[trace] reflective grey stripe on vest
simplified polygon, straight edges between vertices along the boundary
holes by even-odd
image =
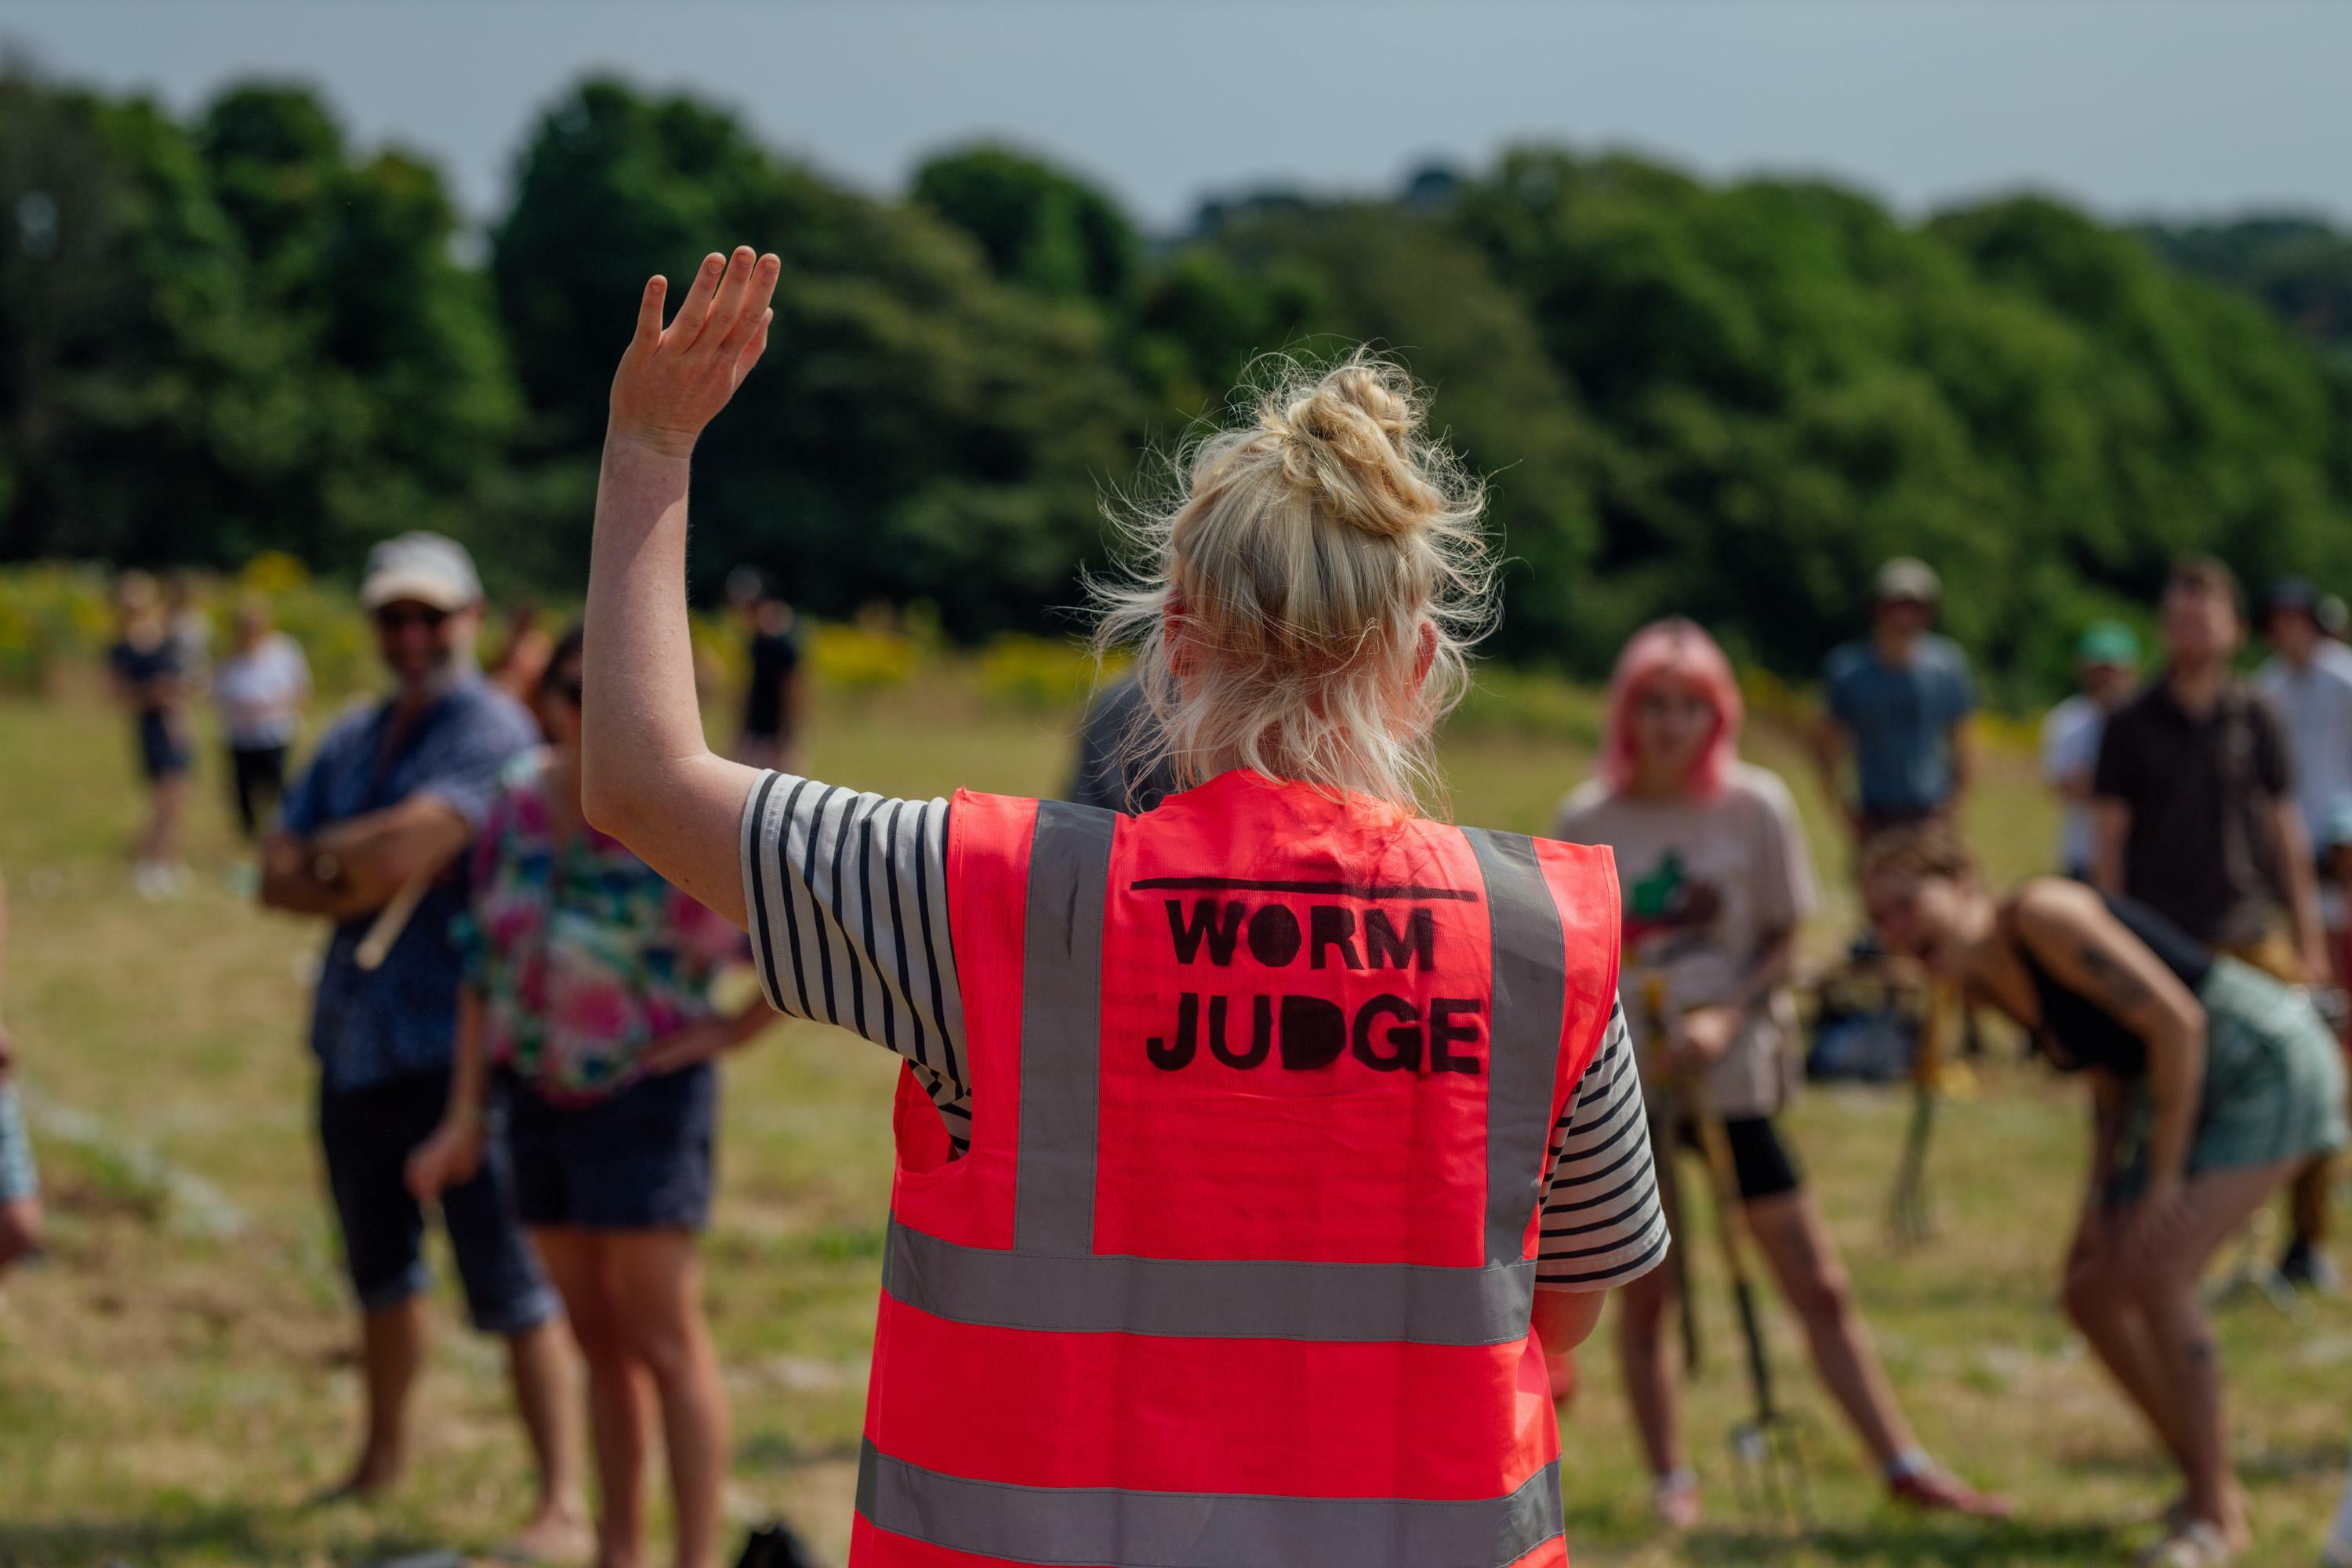
[[[1531,1259],[1481,1268],[1328,1263],[1170,1260],[1127,1256],[1042,1255],[961,1247],[892,1221],[884,1267],[884,1288],[893,1299],[930,1314],[965,1323],[1062,1332],[1118,1332],[1176,1337],[1273,1339],[1469,1346],[1514,1343],[1528,1332],[1537,1264]]]
[[[1012,1486],[953,1477],[883,1456],[863,1442],[856,1503],[858,1511],[878,1528],[954,1551],[1031,1564],[1118,1564],[1141,1568],[1288,1568],[1326,1563],[1353,1568],[1504,1568],[1562,1532],[1558,1463],[1548,1465],[1507,1496],[1467,1501],[1379,1499],[1329,1499]]]
[[[1013,1247],[1021,1252],[1087,1254],[1093,1239],[1100,1037],[1101,954],[1109,854],[1116,815],[1107,810],[1044,800],[1037,812],[1030,857],[1024,935],[1019,1142]]]
[[[1486,882],[1489,909],[1492,960],[1486,1133],[1488,1199],[1485,1256],[1489,1264],[1518,1260],[1540,1198],[1541,1172],[1549,1149],[1551,1105],[1566,1007],[1565,938],[1560,916],[1538,867],[1532,839],[1525,836],[1465,829]]]

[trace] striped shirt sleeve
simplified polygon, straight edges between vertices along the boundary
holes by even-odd
[[[920,802],[862,794],[782,773],[769,773],[753,787],[741,829],[746,905],[760,982],[771,1005],[790,1016],[842,1026],[905,1058],[941,1116],[958,1154],[969,1148],[971,1091],[966,1073],[962,1007],[949,926],[944,880],[948,805],[941,798]]]
[[[1662,1211],[1646,1110],[1622,1006],[1614,1010],[1603,1041],[1554,1130],[1552,1167],[1542,1211],[1537,1281],[1539,1286],[1573,1290],[1604,1290],[1631,1282],[1664,1260],[1671,1242]]]

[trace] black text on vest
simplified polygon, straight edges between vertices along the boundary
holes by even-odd
[[[1327,1068],[1347,1055],[1377,1072],[1481,1073],[1482,1002],[1472,998],[1432,998],[1425,1012],[1407,996],[1383,991],[1349,1011],[1329,997],[1307,994],[1229,994],[1189,990],[1179,994],[1173,1029],[1146,1041],[1148,1059],[1163,1070],[1179,1070],[1197,1060],[1202,1048],[1227,1067],[1248,1069],[1273,1063],[1291,1071]],[[1415,907],[1398,916],[1382,908],[1359,911],[1344,904],[1249,905],[1237,899],[1203,898],[1164,901],[1173,956],[1186,969],[1229,970],[1243,954],[1261,968],[1364,971],[1434,969],[1435,922],[1429,908]]]

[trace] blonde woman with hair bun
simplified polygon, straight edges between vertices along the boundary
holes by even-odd
[[[650,279],[613,387],[586,611],[584,806],[591,820],[751,935],[763,990],[779,1010],[850,1029],[904,1058],[891,1127],[897,1163],[850,1559],[853,1565],[1069,1562],[1160,1568],[1383,1568],[1565,1563],[1559,1438],[1544,1363],[1590,1333],[1607,1290],[1653,1268],[1666,1251],[1639,1090],[1615,998],[1619,899],[1609,853],[1435,821],[1432,730],[1465,689],[1468,648],[1492,616],[1482,489],[1428,430],[1423,399],[1400,365],[1360,353],[1324,369],[1276,362],[1233,422],[1188,446],[1166,505],[1131,509],[1128,572],[1098,588],[1102,647],[1134,646],[1147,717],[1129,738],[1137,762],[1164,763],[1179,789],[1142,814],[960,791],[948,799],[894,799],[736,764],[709,752],[696,708],[684,587],[688,462],[697,438],[765,351],[778,261],[745,249],[708,257],[666,326],[666,280]]]

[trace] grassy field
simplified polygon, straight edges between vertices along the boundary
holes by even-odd
[[[55,1230],[47,1264],[17,1278],[0,1308],[0,1564],[352,1563],[438,1544],[483,1551],[519,1516],[527,1483],[496,1354],[447,1314],[424,1396],[422,1447],[405,1491],[374,1509],[300,1507],[346,1460],[357,1399],[347,1320],[310,1134],[302,973],[317,932],[253,912],[227,889],[232,851],[214,791],[201,801],[194,891],[161,906],[131,899],[121,852],[136,809],[121,721],[93,706],[0,701],[0,845],[18,916],[6,1004],[23,1046]],[[2025,1070],[1995,1068],[1944,1121],[1934,1165],[1945,1235],[1926,1252],[1897,1257],[1883,1237],[1883,1203],[1906,1109],[1885,1094],[1812,1092],[1792,1123],[1898,1387],[1928,1443],[1965,1472],[2022,1500],[2022,1521],[2000,1528],[1920,1521],[1892,1511],[1807,1376],[1788,1323],[1772,1324],[1784,1385],[1807,1421],[1819,1527],[1801,1541],[1740,1517],[1723,1436],[1743,1406],[1720,1280],[1703,1260],[1714,1358],[1691,1403],[1689,1426],[1715,1522],[1676,1544],[1650,1534],[1643,1482],[1602,1335],[1564,1437],[1570,1534],[1579,1564],[2094,1564],[2126,1561],[2165,1484],[2147,1446],[2053,1310],[2053,1277],[2081,1163],[2081,1112],[2067,1091]],[[837,1556],[845,1539],[887,1184],[890,1058],[845,1035],[784,1026],[729,1068],[711,1306],[737,1410],[732,1510],[744,1521],[782,1510]],[[2330,1305],[2309,1330],[2248,1305],[2221,1319],[2264,1564],[2310,1563],[2342,1474],[2352,1377],[2352,1311]],[[1054,789],[1064,767],[1067,715],[1014,715],[946,690],[827,704],[811,762],[823,775],[888,792]],[[1459,818],[1533,830],[1588,763],[1578,744],[1494,731],[1456,736],[1446,751]],[[2050,843],[2050,816],[2021,758],[1996,759],[1977,809],[1979,842],[2013,869]],[[1833,905],[1811,939],[1818,952],[1853,919],[1838,865],[1826,866]],[[1817,795],[1796,780],[1818,843],[1828,843]],[[1761,758],[1786,769],[1793,753],[1767,738]]]

